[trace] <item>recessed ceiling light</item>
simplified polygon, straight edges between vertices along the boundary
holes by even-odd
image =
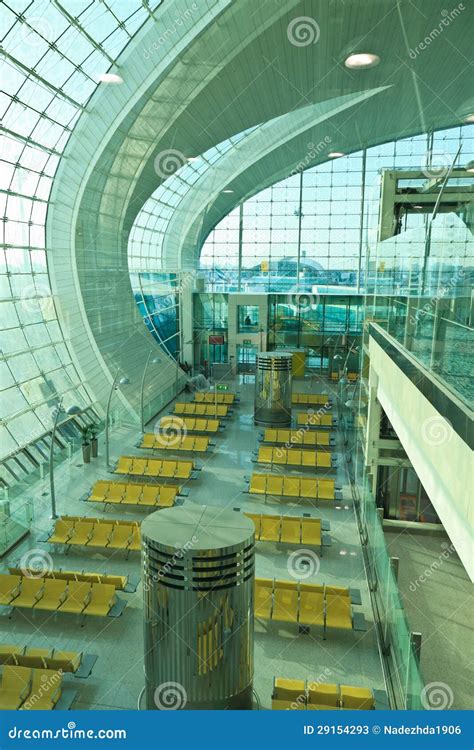
[[[189,163],[197,161],[200,158],[197,156],[193,157],[186,157],[186,161]]]
[[[344,152],[335,151],[333,152],[329,152],[328,155],[329,158],[337,158],[342,157],[345,155]]]
[[[466,172],[470,173],[474,173],[474,159],[467,164],[465,168]]]
[[[380,58],[378,55],[370,53],[356,53],[348,56],[343,64],[349,69],[364,69],[374,67],[379,64]]]
[[[424,207],[420,204],[413,204],[413,208],[416,209],[421,209]]]
[[[465,122],[472,123],[474,123],[474,112],[468,114],[463,118]]]
[[[113,84],[120,84],[124,83],[122,77],[116,74],[112,73],[103,73],[99,75],[99,79],[97,79],[101,82]]]
[[[229,194],[234,193],[234,191],[230,189],[226,189],[222,191],[222,193],[226,193]]]

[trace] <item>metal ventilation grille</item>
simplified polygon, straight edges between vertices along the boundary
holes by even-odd
[[[261,370],[281,370],[286,371],[291,370],[292,364],[292,360],[290,355],[282,356],[262,357],[257,354],[257,367]]]
[[[168,554],[147,541],[145,545],[145,567],[144,571],[145,581],[168,587],[182,590],[209,591],[221,590],[241,585],[252,577],[254,572],[254,548],[253,544],[237,552],[213,555],[206,554],[198,555],[189,552],[182,554],[178,552],[173,555]]]

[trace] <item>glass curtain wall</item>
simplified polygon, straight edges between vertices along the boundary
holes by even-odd
[[[356,291],[365,291],[366,282],[367,247],[377,241],[380,197],[380,176],[382,168],[421,169],[427,162],[435,166],[434,171],[446,168],[462,142],[462,167],[474,156],[474,136],[470,125],[387,143],[330,161],[288,178],[260,192],[229,213],[208,236],[202,248],[199,267],[206,274],[207,289],[217,291],[257,291],[268,292],[295,291],[312,292],[317,284],[319,292],[340,292],[343,286]],[[426,225],[426,214],[421,212],[406,219],[401,229],[419,229]]]

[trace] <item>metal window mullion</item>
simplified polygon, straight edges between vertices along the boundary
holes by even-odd
[[[3,49],[2,55],[7,59],[15,66],[25,73],[25,80],[21,85],[19,92],[25,81],[34,78],[45,86],[49,90],[58,97],[62,98],[78,109],[84,110],[84,107],[70,97],[61,90],[56,87],[41,76],[32,68],[26,66]],[[64,55],[60,55],[66,59]]]
[[[362,252],[363,244],[364,224],[365,202],[366,169],[366,164],[367,150],[365,146],[362,155],[362,179],[361,190],[360,213],[359,251],[357,277],[357,293],[360,293],[360,287],[362,264]],[[365,279],[365,284],[367,284],[367,279]]]
[[[75,17],[70,14],[61,4],[58,0],[52,0],[53,3],[64,17],[68,20],[71,25],[84,35],[91,45],[98,51],[113,65],[115,64],[115,60],[111,58],[109,54],[105,51],[101,45],[92,38]]]
[[[32,146],[52,155],[57,156],[59,159],[61,156],[61,152],[43,145],[42,145],[26,136],[21,135],[7,128],[0,124],[0,133],[2,132],[16,140],[23,142],[25,145]]]

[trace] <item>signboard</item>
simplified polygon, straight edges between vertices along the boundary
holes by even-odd
[[[228,389],[228,385],[221,384],[217,384],[216,386],[216,390],[219,391],[227,391]]]
[[[243,340],[243,346],[251,346],[252,344],[251,340]]]
[[[209,344],[213,344],[218,345],[224,344],[224,336],[220,335],[210,335],[209,338]]]

